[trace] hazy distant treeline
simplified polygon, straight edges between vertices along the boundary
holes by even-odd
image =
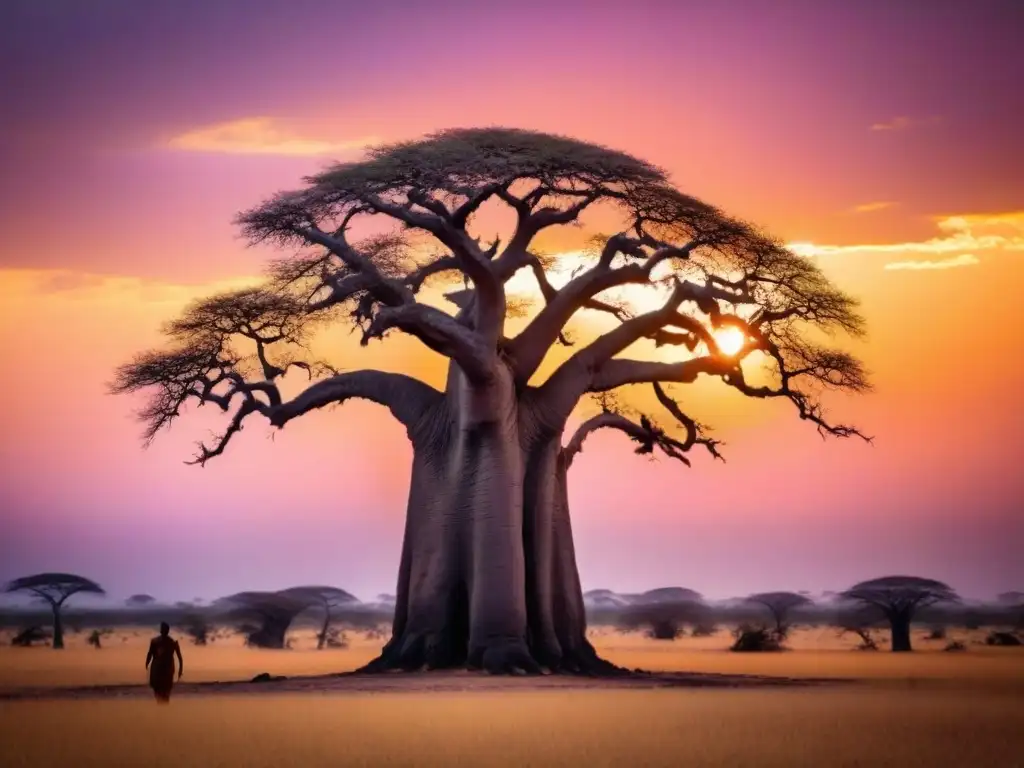
[[[758,605],[739,602],[731,604],[689,600],[652,603],[641,602],[622,606],[587,606],[588,622],[592,625],[628,628],[639,620],[645,611],[657,606],[663,611],[673,614],[683,624],[719,624],[728,625],[765,623],[765,610]],[[213,605],[174,604],[137,607],[82,607],[69,605],[63,612],[68,629],[103,627],[157,627],[163,620],[176,627],[182,627],[200,618],[210,624],[234,624],[235,620],[229,610]],[[1003,604],[980,604],[933,606],[922,610],[915,619],[916,624],[957,626],[969,629],[994,626],[1015,626],[1021,620],[1016,611]],[[391,622],[393,613],[391,606],[377,604],[356,604],[332,608],[332,620],[336,625],[357,629],[372,629]],[[790,623],[808,625],[842,625],[852,619],[849,607],[828,603],[812,603],[791,611]],[[36,624],[45,625],[51,621],[51,609],[46,606],[6,606],[0,612],[0,628],[11,629]],[[314,609],[295,617],[293,627],[318,628],[322,620]],[[884,617],[877,616],[878,627],[884,625]]]
[[[72,630],[103,627],[148,627],[154,629],[166,620],[172,627],[180,628],[190,625],[198,618],[212,625],[238,623],[229,610],[214,606],[156,605],[137,608],[119,607],[67,607],[63,612],[65,625]],[[356,605],[332,610],[334,624],[355,629],[372,629],[391,622],[393,612],[385,607],[374,605]],[[33,625],[49,625],[53,617],[49,607],[6,607],[0,611],[0,628],[13,629]],[[305,628],[319,628],[323,621],[312,610],[295,618],[291,626]]]

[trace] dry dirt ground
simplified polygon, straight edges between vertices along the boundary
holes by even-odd
[[[298,633],[293,651],[259,651],[242,648],[237,637],[223,637],[201,649],[183,642],[186,674],[170,706],[160,708],[147,695],[143,665],[148,632],[126,630],[107,637],[100,651],[86,645],[87,632],[70,636],[65,651],[12,648],[0,637],[0,766],[338,766],[353,765],[886,766],[1024,766],[1024,653],[1019,649],[993,649],[971,642],[966,653],[942,653],[944,642],[915,639],[920,652],[910,655],[856,652],[832,630],[803,630],[791,640],[792,651],[778,654],[728,654],[729,634],[666,643],[597,629],[592,639],[604,655],[623,666],[680,673],[613,682],[559,678],[497,678],[463,673],[300,679],[350,670],[371,658],[381,642],[350,633],[349,649],[315,651],[308,633]],[[290,678],[280,683],[238,684],[261,671]],[[792,684],[778,685],[763,677],[786,678]]]

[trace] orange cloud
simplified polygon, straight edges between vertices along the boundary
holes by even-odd
[[[358,152],[379,141],[373,137],[342,141],[335,141],[304,136],[290,130],[270,117],[250,117],[197,128],[172,138],[168,143],[169,148],[185,151],[214,153],[291,155],[296,156],[337,155]]]
[[[858,205],[850,209],[854,213],[870,213],[888,209],[897,206],[899,203],[888,201],[878,201],[874,202],[870,202]]]
[[[875,123],[870,126],[870,130],[875,131],[902,131],[918,125],[938,123],[942,119],[938,117],[931,117],[923,119],[918,119],[907,116],[896,116],[889,120]]]
[[[981,262],[972,254],[964,254],[962,255],[942,260],[932,261],[904,261],[887,263],[883,268],[887,270],[937,270],[976,265]]]
[[[934,219],[939,235],[926,240],[909,242],[842,245],[825,245],[806,242],[789,243],[789,247],[796,252],[810,257],[853,255],[884,255],[909,257],[885,266],[890,269],[931,269],[973,265],[980,262],[975,254],[983,252],[993,253],[1024,252],[1024,211],[1002,213],[943,216]],[[916,260],[914,256],[946,258]],[[910,267],[910,262],[929,266]]]

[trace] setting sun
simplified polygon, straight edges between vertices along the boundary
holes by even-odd
[[[743,347],[746,340],[742,331],[734,327],[727,327],[715,331],[714,336],[720,351],[724,354],[729,356],[733,356],[740,352]]]

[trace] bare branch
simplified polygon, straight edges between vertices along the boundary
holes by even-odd
[[[679,406],[665,391],[659,382],[654,382],[653,386],[657,399],[684,428],[686,432],[686,436],[681,444],[681,450],[689,450],[695,445],[703,445],[715,459],[724,461],[723,456],[719,453],[718,448],[722,443],[711,438],[706,435],[707,428],[684,413]]]
[[[387,307],[378,311],[364,333],[361,344],[366,345],[370,339],[382,337],[388,329],[395,328],[413,333],[427,346],[455,361],[471,382],[484,383],[491,380],[495,372],[496,357],[493,349],[489,348],[478,334],[459,323],[450,316],[432,307],[417,303],[395,307]]]
[[[295,418],[328,405],[338,404],[352,398],[370,400],[388,408],[397,420],[411,432],[430,406],[442,397],[441,393],[421,381],[405,375],[373,370],[361,370],[342,373],[313,384],[293,399],[284,403],[270,414],[270,424],[280,428]]]
[[[603,411],[581,424],[562,451],[563,460],[568,470],[577,454],[583,450],[583,444],[588,436],[599,429],[609,428],[621,431],[639,445],[634,452],[640,455],[652,454],[656,447],[668,456],[688,466],[692,465],[686,454],[695,443],[686,444],[671,437],[648,416],[641,415],[638,421],[634,421],[619,413],[612,411]],[[714,445],[708,445],[710,451],[717,456]]]

